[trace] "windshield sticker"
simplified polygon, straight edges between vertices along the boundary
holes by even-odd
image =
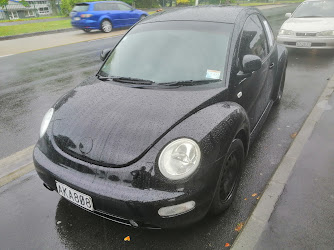
[[[211,70],[207,70],[206,77],[206,78],[215,79],[219,79],[220,77],[221,71]]]

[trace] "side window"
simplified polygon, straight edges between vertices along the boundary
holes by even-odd
[[[100,11],[104,10],[103,7],[103,3],[96,3],[94,6],[94,11]]]
[[[106,10],[119,10],[118,7],[118,5],[114,3],[107,3],[105,4],[106,6]]]
[[[130,11],[131,9],[132,8],[128,6],[123,4],[118,4],[119,10],[126,11]]]
[[[94,10],[97,11],[103,11],[118,10],[117,4],[111,3],[96,3],[94,6]]]
[[[267,36],[270,49],[273,47],[275,39],[273,32],[267,20],[266,20],[262,17],[261,16],[261,20],[264,26]]]
[[[242,60],[243,56],[248,54],[255,55],[259,56],[263,60],[268,53],[267,42],[267,41],[265,33],[263,27],[260,22],[257,16],[258,15],[252,15],[246,20],[242,33],[242,35],[240,44],[239,49],[239,59]]]

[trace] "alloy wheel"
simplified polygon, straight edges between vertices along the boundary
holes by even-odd
[[[110,21],[106,20],[104,20],[101,25],[102,29],[103,32],[108,33],[112,31],[112,25]]]

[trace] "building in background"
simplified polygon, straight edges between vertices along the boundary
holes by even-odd
[[[53,14],[50,1],[48,0],[27,0],[25,5],[24,1],[9,0],[8,5],[4,6],[0,11],[0,20],[10,19],[11,20],[15,19],[19,19],[35,17],[51,15]],[[59,2],[57,1],[58,4],[57,7],[59,6]]]

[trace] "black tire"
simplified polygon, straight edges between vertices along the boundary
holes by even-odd
[[[225,159],[223,165],[217,185],[212,203],[208,213],[215,215],[219,214],[226,210],[230,206],[234,199],[236,195],[237,188],[239,184],[240,179],[242,170],[242,166],[244,158],[244,147],[242,141],[239,139],[234,139],[232,142]]]
[[[275,101],[274,100],[274,105],[279,105],[281,101],[283,94],[284,87],[285,83],[286,70],[286,66],[285,68],[280,82],[280,86],[279,86]]]
[[[108,33],[112,31],[112,28],[113,30],[112,24],[109,20],[105,19],[101,22],[101,30],[106,33]]]
[[[87,33],[91,32],[91,29],[83,29],[83,31]]]
[[[146,18],[146,15],[141,15],[139,21],[144,20],[142,19]]]

